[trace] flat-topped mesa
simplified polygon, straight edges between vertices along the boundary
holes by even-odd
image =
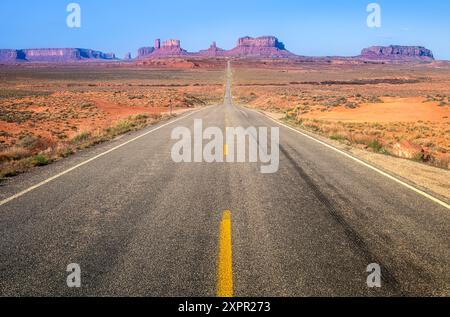
[[[23,55],[22,57],[19,50],[9,49],[0,49],[0,62],[10,62],[15,61],[24,60],[24,59]]]
[[[41,49],[30,49],[12,50],[8,49],[6,50],[0,49],[0,62],[62,62],[60,63],[68,62],[72,62],[90,60],[115,60],[116,56],[112,53],[105,53],[89,49],[71,48],[45,48]]]
[[[277,38],[273,36],[266,36],[255,38],[247,37],[239,38],[237,46],[240,47],[268,47],[277,48],[285,51],[285,47],[283,43],[279,42]]]
[[[265,36],[256,38],[248,37],[249,36],[238,39],[237,47],[227,52],[227,56],[250,57],[265,57],[269,58],[282,57],[294,57],[295,55],[287,50],[286,49],[283,43],[279,41],[276,37],[272,36]]]
[[[406,46],[393,45],[389,46],[373,46],[362,50],[361,57],[367,59],[381,60],[406,61],[414,60],[425,61],[433,61],[434,57],[432,51],[421,46]]]
[[[169,39],[163,42],[162,43],[160,39],[156,39],[155,42],[154,47],[143,47],[138,50],[138,59],[149,58],[170,57],[174,57],[188,55],[187,51],[181,48],[181,44],[180,40]]]
[[[181,49],[181,41],[179,40],[170,39],[163,42],[161,46],[161,49],[165,50],[180,49]]]

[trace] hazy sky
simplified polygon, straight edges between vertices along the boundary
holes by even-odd
[[[303,55],[358,55],[362,48],[373,45],[421,45],[431,49],[437,58],[450,60],[450,0],[384,0],[380,1],[360,0],[161,0],[32,0],[26,1],[0,0],[0,48],[77,47],[98,49],[107,52],[112,51],[121,57],[127,52],[132,52],[133,57],[140,46],[152,46],[155,38],[173,38],[181,40],[183,48],[194,51],[208,47],[212,41],[217,41],[218,46],[227,49],[234,47],[238,37],[247,36],[276,35],[292,52]],[[366,22],[367,17],[366,6],[372,2],[380,3],[382,10],[382,28],[368,28]],[[81,29],[69,29],[66,24],[66,7],[72,1],[81,5]]]

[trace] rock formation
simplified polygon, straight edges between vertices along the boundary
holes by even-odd
[[[214,41],[209,49],[203,50],[196,53],[189,53],[181,48],[180,41],[178,40],[168,40],[162,43],[159,39],[155,40],[155,44],[154,47],[144,47],[139,49],[138,54],[138,59],[185,56],[212,57],[219,57],[223,56],[232,57],[259,57],[266,58],[289,57],[295,57],[296,55],[286,50],[284,44],[279,41],[276,37],[270,36],[265,36],[257,38],[245,37],[239,39],[236,48],[228,51],[217,47],[216,43]]]
[[[178,40],[172,40],[174,39],[167,40],[161,43],[161,39],[156,39],[155,42],[154,47],[143,47],[138,50],[138,59],[153,58],[171,57],[175,57],[189,55],[187,51],[181,48],[181,42]]]
[[[248,37],[243,37],[238,40],[237,47],[231,50],[226,53],[227,56],[240,57],[261,57],[268,58],[291,57],[295,57],[295,55],[287,50],[286,49],[283,43],[279,41],[276,37],[270,36],[265,36],[263,37],[254,38]]]
[[[256,38],[252,38],[247,36],[242,38],[238,39],[238,47],[266,47],[277,48],[281,50],[285,50],[285,47],[283,43],[279,42],[277,38],[272,36],[267,36]]]
[[[362,50],[360,57],[365,59],[380,60],[390,60],[405,61],[412,60],[433,61],[434,57],[432,51],[420,46],[402,46],[392,45],[387,47],[379,46],[375,46],[367,48]]]
[[[254,38],[248,36],[238,39],[236,47],[230,50],[225,50],[218,47],[214,41],[208,49],[194,53],[190,53],[183,49],[179,40],[167,40],[163,42],[159,39],[154,40],[154,46],[140,48],[136,59],[140,62],[149,59],[196,57],[222,57],[251,58],[284,58],[301,59],[307,58],[290,53],[281,42],[275,36],[266,36]],[[0,49],[0,63],[29,62],[56,62],[60,63],[82,61],[105,61],[116,60],[116,56],[112,53],[105,53],[89,49],[71,48],[51,48],[47,49]],[[374,63],[385,62],[389,63],[408,62],[429,62],[434,61],[433,52],[421,46],[375,46],[364,49],[359,57],[327,57],[326,60],[330,63]],[[309,61],[325,62],[324,58],[310,57]],[[132,56],[129,52],[124,59],[131,60]]]
[[[201,56],[210,57],[216,57],[225,56],[227,51],[223,49],[217,47],[217,46],[216,42],[213,42],[210,47],[209,49],[199,51],[197,54]]]
[[[138,53],[138,58],[143,58],[147,57],[152,54],[155,50],[155,48],[153,47],[141,47],[143,48],[139,48]]]
[[[116,58],[113,53],[105,53],[89,49],[69,48],[53,48],[51,49],[24,49],[18,50],[4,49],[0,49],[0,62],[23,62],[27,61],[34,62],[72,62],[86,60],[115,60]]]

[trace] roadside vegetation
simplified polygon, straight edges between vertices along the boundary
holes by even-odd
[[[125,68],[95,67],[82,66],[78,67],[35,68],[15,66],[0,66],[0,136],[0,178],[11,177],[24,172],[35,166],[43,166],[71,155],[82,149],[114,138],[119,135],[142,128],[169,117],[170,109],[175,113],[186,109],[218,103],[223,99],[223,82],[224,78],[223,65],[216,69],[182,69],[138,67]]]
[[[12,177],[25,172],[33,167],[44,166],[69,156],[79,151],[113,139],[118,136],[129,132],[139,130],[163,120],[171,118],[168,114],[142,114],[131,116],[126,119],[117,121],[116,123],[105,129],[99,129],[92,131],[85,131],[81,132],[70,139],[62,142],[57,142],[29,135],[24,136],[18,144],[0,152],[0,176],[2,179],[6,177]]]
[[[450,123],[443,123],[438,127],[434,126],[433,130],[429,128],[424,124],[417,130],[417,123],[389,123],[385,124],[373,123],[363,123],[331,122],[326,120],[314,119],[305,119],[299,118],[295,111],[288,111],[283,119],[286,123],[328,138],[346,145],[370,151],[376,153],[404,158],[446,169],[450,169],[450,145],[444,141],[440,144],[436,144],[431,140],[444,140],[450,136]],[[409,136],[412,130],[416,130],[415,136],[412,140]]]
[[[412,73],[410,65],[323,65],[317,64],[281,65],[268,63],[262,67],[240,65],[234,69],[234,84],[233,95],[235,103],[284,116],[287,122],[346,145],[369,151],[417,161],[441,168],[450,169],[450,64],[439,68],[435,68],[416,64]]]

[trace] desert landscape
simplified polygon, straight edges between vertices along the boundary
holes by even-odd
[[[183,49],[179,40],[155,40],[154,46],[140,48],[135,59],[129,53],[122,61],[112,53],[104,53],[88,49],[42,49],[0,50],[0,122],[0,177],[14,176],[34,166],[44,165],[69,155],[80,149],[111,139],[120,134],[147,126],[185,109],[221,103],[223,95],[224,76],[223,71],[228,60],[233,64],[233,95],[235,103],[278,114],[288,123],[347,145],[374,152],[413,160],[446,169],[450,169],[450,62],[435,60],[432,52],[424,47],[412,46],[369,47],[362,50],[361,55],[352,57],[306,57],[293,54],[275,36],[266,36],[258,38],[245,37],[238,39],[236,47],[230,50],[220,49],[215,42],[207,49],[191,53]]]
[[[14,176],[34,166],[40,166],[65,157],[79,150],[113,138],[118,135],[158,122],[187,109],[221,102],[223,92],[223,65],[218,70],[210,69],[189,69],[171,59],[169,67],[133,67],[117,65],[110,66],[104,65],[87,66],[83,65],[33,66],[5,66],[0,68],[0,177]]]
[[[247,104],[254,108],[270,112],[279,113],[285,121],[309,131],[320,134],[348,145],[376,152],[414,160],[447,169],[450,167],[450,64],[444,62],[396,64],[359,64],[318,62],[313,64],[304,62],[292,63],[275,63],[264,61],[264,67],[257,67],[252,63],[237,62],[235,69],[234,99],[237,104]]]
[[[126,299],[124,309],[128,315],[133,301],[164,313],[187,312],[208,315],[224,313],[282,313],[285,309],[334,307],[348,311],[363,311],[368,307],[390,310],[397,299],[416,311],[423,302],[433,304],[450,295],[450,79],[450,1],[273,1],[70,1],[66,2],[45,0],[24,2],[0,1],[0,21],[4,24],[0,42],[0,279],[0,298],[21,308],[48,303],[50,310],[80,299],[85,306],[106,299],[102,309],[110,307],[117,313],[121,298]]]

